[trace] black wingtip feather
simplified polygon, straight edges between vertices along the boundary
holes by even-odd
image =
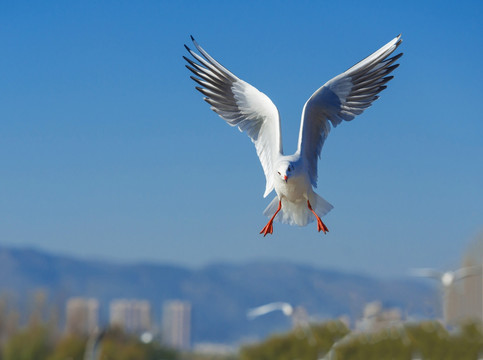
[[[199,91],[199,92],[205,96],[204,100],[206,101],[206,100],[208,96],[204,91],[206,89],[199,87],[195,87],[195,89]]]
[[[382,77],[382,82],[385,83],[386,83],[394,78],[394,76],[387,76],[383,78]]]
[[[196,68],[198,64],[197,64],[193,61],[185,56],[183,56],[184,61],[185,60],[191,65]]]
[[[403,55],[402,51],[401,53],[395,55],[389,59],[387,60],[396,61],[403,56]]]
[[[201,80],[196,77],[191,75],[190,78],[194,81],[198,83],[199,85],[203,86],[203,83],[202,85]]]
[[[190,64],[195,67],[200,66],[192,60],[188,58],[185,56],[182,57]]]
[[[186,65],[184,66],[194,74],[197,76],[200,76],[199,72],[195,70],[195,69],[188,65]]]
[[[188,62],[190,62],[190,59],[183,55],[182,58],[183,56],[183,60],[184,59]]]

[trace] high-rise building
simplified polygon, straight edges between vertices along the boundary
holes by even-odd
[[[163,303],[162,320],[162,339],[164,344],[170,347],[181,350],[188,350],[190,346],[191,318],[191,305],[189,302],[177,300],[174,300]]]
[[[309,325],[309,318],[307,310],[303,307],[302,306],[298,306],[296,307],[295,307],[291,316],[292,322],[292,327],[295,328],[300,328],[308,327]]]
[[[445,311],[447,317],[446,322],[450,325],[457,325],[465,321],[483,321],[483,280],[481,266],[476,264],[468,258],[463,263],[462,269],[474,269],[470,274],[451,284],[445,295],[444,301]]]
[[[366,304],[364,308],[363,315],[362,319],[358,320],[356,323],[356,330],[364,332],[376,332],[388,328],[402,324],[402,318],[400,310],[396,308],[390,309],[383,309],[382,305],[379,301],[375,301]]]
[[[80,335],[88,335],[94,331],[99,325],[99,303],[96,299],[76,297],[75,298],[71,298],[67,301],[66,310],[66,333]]]
[[[122,328],[126,333],[140,334],[146,331],[151,331],[151,307],[149,301],[143,300],[116,299],[110,302],[110,325],[114,327],[115,326]]]

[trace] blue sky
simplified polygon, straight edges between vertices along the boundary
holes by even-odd
[[[483,119],[480,113],[482,92],[483,34],[481,1],[410,1],[394,2],[324,1],[206,2],[124,1],[46,2],[1,2],[0,7],[0,244],[36,247],[57,253],[119,261],[153,261],[198,266],[216,261],[242,262],[260,259],[281,259],[323,267],[382,275],[403,275],[409,267],[427,266],[441,268],[457,266],[469,243],[483,230]],[[314,222],[303,229],[275,223],[274,235],[263,238],[258,233],[268,220],[261,214],[273,195],[264,199],[265,178],[249,138],[223,123],[197,93],[181,58],[191,33],[221,64],[268,95],[280,110],[285,153],[295,151],[302,105],[318,87],[383,45],[401,32],[403,37],[401,66],[379,100],[362,115],[332,131],[322,150],[317,191],[335,207],[324,219],[331,232],[327,236],[317,232]]]

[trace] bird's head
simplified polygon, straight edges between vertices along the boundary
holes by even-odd
[[[287,182],[290,177],[292,176],[293,172],[293,166],[289,161],[283,160],[279,162],[278,162],[276,168],[275,166],[276,175],[277,177],[286,182]]]

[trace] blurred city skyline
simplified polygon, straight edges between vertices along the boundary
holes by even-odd
[[[244,262],[262,259],[288,260],[303,264],[382,276],[404,276],[409,268],[428,267],[442,269],[457,267],[467,247],[483,231],[483,186],[483,123],[477,111],[482,93],[482,72],[477,70],[483,56],[481,15],[483,8],[481,0],[457,3],[407,1],[403,3],[309,2],[285,3],[270,1],[257,4],[214,2],[94,2],[70,3],[55,1],[44,4],[10,3],[0,4],[0,44],[3,54],[0,58],[0,184],[0,245],[30,246],[61,254],[134,263],[144,261],[179,264],[192,267],[218,262]],[[280,110],[285,153],[295,150],[302,105],[316,89],[402,32],[403,39],[401,64],[381,98],[363,114],[331,131],[322,151],[317,192],[335,206],[323,220],[331,231],[327,236],[317,233],[315,224],[300,228],[274,223],[274,234],[263,239],[258,233],[267,220],[262,213],[274,194],[264,199],[265,178],[249,138],[228,126],[212,111],[197,93],[181,58],[192,34],[200,44],[228,69],[269,96]]]

